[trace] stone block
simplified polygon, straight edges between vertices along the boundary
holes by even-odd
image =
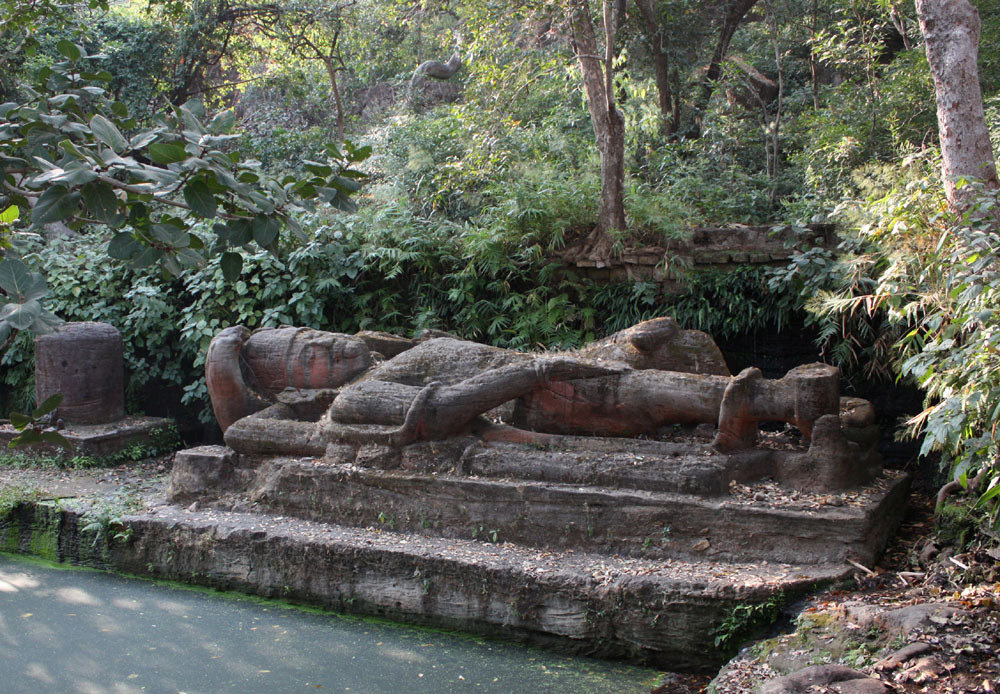
[[[223,446],[203,446],[178,452],[175,458],[167,493],[168,499],[176,504],[203,498],[207,495],[213,496],[227,490],[234,478],[234,451]]]

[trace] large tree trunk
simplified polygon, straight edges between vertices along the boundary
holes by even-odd
[[[701,133],[703,117],[715,88],[716,83],[721,75],[721,68],[733,36],[736,30],[748,12],[757,4],[758,0],[730,0],[727,4],[714,53],[702,83],[700,92],[695,103],[695,115],[694,124],[688,135],[692,137],[699,137]]]
[[[603,60],[599,55],[593,23],[586,0],[571,0],[570,6],[575,52],[580,64],[590,113],[601,160],[601,199],[598,230],[606,238],[597,254],[610,254],[610,240],[606,233],[616,230],[624,230],[626,226],[624,206],[624,117],[615,105],[613,62],[615,57],[615,26],[620,7],[624,5],[624,0],[615,0],[615,11],[604,1],[604,21],[606,45]]]
[[[990,190],[1000,187],[988,129],[986,125],[977,67],[977,61],[980,26],[978,11],[968,0],[915,0],[920,25],[926,44],[926,52],[935,85],[940,144],[942,153],[942,176],[948,201],[954,209],[961,209],[965,203],[966,194],[955,186],[959,178],[982,181]]]

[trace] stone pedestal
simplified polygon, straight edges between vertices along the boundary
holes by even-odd
[[[35,374],[36,402],[40,404],[53,394],[62,393],[63,399],[58,409],[58,417],[68,423],[83,424],[105,424],[124,419],[124,378],[123,345],[119,331],[109,324],[93,322],[65,323],[52,333],[37,337],[35,341]]]

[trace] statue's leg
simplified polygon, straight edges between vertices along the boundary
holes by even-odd
[[[446,438],[467,430],[474,420],[485,412],[530,392],[541,382],[584,379],[621,374],[626,370],[619,365],[609,367],[595,362],[584,361],[569,357],[543,357],[486,371],[456,384],[448,386],[442,386],[432,393],[423,405],[425,412],[417,414],[417,430],[423,433],[422,438],[435,439]]]
[[[748,448],[755,444],[757,437],[757,418],[753,416],[755,388],[762,380],[761,370],[754,368],[746,368],[731,380],[725,390],[720,407],[717,433],[713,445],[718,451],[725,452]]]

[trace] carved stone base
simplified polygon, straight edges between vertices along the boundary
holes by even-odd
[[[108,456],[120,452],[133,445],[147,443],[154,431],[175,425],[174,420],[168,418],[146,417],[134,417],[130,416],[115,422],[104,424],[69,424],[67,428],[58,432],[74,446],[71,450],[49,445],[34,445],[9,449],[46,455],[70,456],[79,454],[97,456]],[[5,447],[19,432],[8,424],[0,424],[0,446]]]
[[[512,443],[486,443],[471,437],[409,445],[400,450],[384,446],[330,446],[326,459],[243,456],[215,446],[178,453],[168,494],[174,503],[213,502],[220,508],[236,507],[356,527],[374,527],[428,536],[476,539],[563,550],[569,549],[648,558],[712,559],[718,561],[779,561],[812,563],[850,559],[872,563],[901,516],[908,485],[905,477],[887,473],[864,488],[842,493],[790,491],[785,504],[730,494],[733,485],[753,485],[764,479],[775,480],[786,461],[809,461],[806,451],[757,450],[728,455],[714,452],[707,443],[697,446],[661,442],[553,437],[563,445],[549,450]]]

